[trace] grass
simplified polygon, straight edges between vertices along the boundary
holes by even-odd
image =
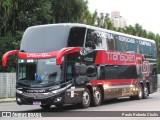
[[[15,98],[15,96],[10,96],[12,97],[0,97],[0,99],[12,98]]]

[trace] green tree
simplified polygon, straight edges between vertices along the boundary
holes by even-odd
[[[148,32],[147,34],[147,38],[150,39],[156,40],[155,39],[155,34],[152,32]]]
[[[134,28],[135,30],[135,36],[141,36],[142,30],[142,26],[137,23],[136,23],[134,27],[136,28]]]
[[[135,34],[135,30],[133,26],[129,25],[130,26],[126,26],[124,29],[125,33],[127,34],[134,35]]]
[[[13,35],[9,33],[4,37],[0,37],[0,46],[1,44],[0,51],[0,56],[4,56],[2,55],[8,51],[13,50],[20,48],[19,47],[19,41],[18,43],[16,39]],[[8,72],[13,71],[11,72],[15,71],[15,62],[14,64],[15,58],[12,56],[10,56],[8,61],[11,61],[6,64],[8,64],[7,67],[2,67],[0,64],[0,72]],[[0,63],[2,63],[1,59],[0,58]]]
[[[15,24],[16,20],[15,18],[16,10],[18,9],[18,5],[16,0],[2,0],[0,3],[0,24],[1,24],[0,28],[1,32],[0,31],[0,36],[5,36],[3,35],[7,34],[8,30],[10,32],[14,32],[15,30]]]
[[[143,28],[141,35],[141,37],[147,38],[147,31],[144,29]]]
[[[18,11],[16,16],[17,24],[16,23],[17,30],[22,31],[24,31],[27,27],[35,25],[45,24],[50,23],[54,20],[53,19],[51,15],[51,4],[50,0],[37,0],[39,1],[33,0],[18,0],[18,4],[19,6]]]
[[[55,23],[73,22],[80,22],[80,24],[83,20],[81,19],[84,18],[84,15],[88,7],[87,6],[87,1],[83,0],[51,0],[52,2],[52,8],[53,10],[52,15],[53,15],[55,19]]]

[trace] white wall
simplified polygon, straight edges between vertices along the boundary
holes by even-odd
[[[9,97],[14,97],[15,96],[16,84],[16,73],[0,73],[0,98]]]

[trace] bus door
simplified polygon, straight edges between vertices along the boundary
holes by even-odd
[[[66,97],[65,101],[67,104],[72,103],[73,105],[74,101],[76,104],[78,101],[81,102],[80,99],[81,101],[81,91],[83,91],[81,81],[83,79],[79,79],[81,75],[82,74],[79,74],[77,69],[80,69],[76,67],[78,67],[78,64],[82,63],[81,62],[81,60],[82,54],[79,53],[81,52],[78,52],[74,53],[66,55],[65,60],[66,58],[65,63],[66,63],[65,68],[65,72],[66,82],[72,82],[72,84],[71,88],[69,88],[66,92],[65,98]],[[83,47],[85,35],[86,29],[85,27],[72,27],[70,31],[68,41],[68,45],[66,46],[71,47]]]

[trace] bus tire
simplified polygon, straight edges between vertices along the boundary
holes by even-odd
[[[143,97],[141,98],[146,99],[147,99],[149,95],[149,91],[147,85],[145,88],[144,86],[143,93]]]
[[[82,95],[81,106],[82,108],[86,108],[90,106],[91,100],[91,96],[90,92],[88,88],[87,88],[83,91]]]
[[[131,99],[139,100],[142,99],[143,95],[143,89],[141,84],[139,84],[138,87],[137,95],[133,96],[130,96]]]
[[[63,105],[54,105],[59,108],[63,107]]]
[[[51,106],[52,105],[40,105],[41,108],[45,110],[49,110]]]
[[[102,101],[102,93],[99,87],[97,87],[93,94],[93,106],[97,106],[101,105]]]
[[[141,84],[139,84],[138,87],[138,91],[136,96],[136,100],[137,98],[138,100],[142,99],[143,95],[143,89]]]

